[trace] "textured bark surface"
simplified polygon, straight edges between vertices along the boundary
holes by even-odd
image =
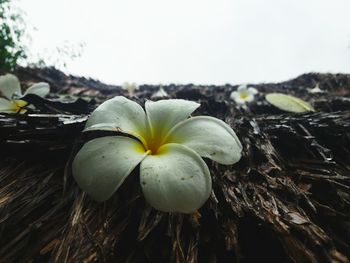
[[[32,96],[26,98],[41,110],[27,115],[0,115],[0,262],[224,262],[350,262],[350,75],[307,74],[283,83],[254,85],[260,92],[255,100],[245,108],[239,107],[228,97],[237,86],[219,86],[170,85],[162,87],[169,93],[169,98],[182,98],[200,102],[201,106],[195,115],[209,115],[222,119],[232,126],[243,144],[244,152],[240,162],[232,166],[225,166],[206,160],[213,178],[213,193],[209,200],[197,213],[190,215],[160,213],[147,206],[140,188],[137,168],[113,197],[104,203],[96,203],[80,191],[70,174],[70,160],[83,142],[101,134],[82,136],[81,131],[88,115],[100,102],[116,95],[127,96],[141,104],[159,88],[155,86],[143,86],[132,94],[115,86],[109,86],[96,81],[68,76],[52,69],[38,70],[20,69],[17,73],[24,85],[39,81],[48,81],[54,89],[49,101]],[[315,113],[295,114],[282,112],[267,103],[264,98],[265,93],[278,91],[291,94],[310,102],[317,109]],[[65,103],[57,102],[58,94],[69,94],[90,100],[81,100],[64,99]],[[307,90],[318,84],[325,93],[311,94]]]

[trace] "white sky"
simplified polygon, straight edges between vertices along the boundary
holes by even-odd
[[[27,21],[38,29],[32,33],[32,52],[44,54],[45,49],[53,50],[67,41],[75,46],[83,42],[85,46],[81,57],[68,63],[67,71],[72,74],[93,77],[112,84],[120,84],[126,81],[140,83],[184,83],[213,84],[280,81],[289,79],[306,72],[339,72],[350,73],[350,0],[344,0],[116,0],[21,0],[18,4],[27,14]]]

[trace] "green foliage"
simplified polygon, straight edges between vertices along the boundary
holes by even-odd
[[[23,18],[25,16],[21,10],[14,7],[13,0],[0,0],[0,72],[6,72],[14,70],[19,65],[33,67],[42,67],[53,66],[62,69],[66,68],[67,64],[67,61],[75,59],[81,56],[82,51],[84,47],[84,43],[80,43],[78,46],[74,46],[68,42],[66,40],[63,45],[52,50],[48,50],[46,55],[44,50],[40,51],[40,55],[31,53],[28,47],[31,43],[31,39],[26,32],[34,29],[26,24]]]
[[[13,70],[16,66],[19,60],[26,58],[26,52],[25,47],[21,44],[21,40],[24,34],[24,23],[22,17],[20,13],[13,13],[13,9],[12,11],[11,8],[10,0],[0,0],[0,69],[5,71],[9,70]]]

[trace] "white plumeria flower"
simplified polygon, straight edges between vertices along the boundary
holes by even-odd
[[[50,90],[49,84],[43,82],[34,84],[26,90],[24,94],[22,94],[20,83],[17,77],[11,74],[7,74],[0,77],[0,97],[0,112],[11,113],[25,113],[27,110],[23,108],[29,104],[25,101],[20,99],[22,97],[28,94],[35,94],[42,97],[46,96]]]
[[[247,85],[242,85],[237,88],[237,91],[233,91],[230,96],[232,100],[239,104],[244,104],[247,102],[251,102],[254,100],[255,96],[258,92],[256,88],[250,87],[248,89]]]
[[[172,212],[191,213],[200,208],[210,196],[212,183],[209,169],[201,157],[206,157],[222,164],[229,165],[238,162],[241,157],[242,146],[235,133],[229,125],[218,119],[206,116],[201,116],[188,118],[200,105],[195,102],[177,99],[155,101],[146,101],[145,110],[138,104],[120,95],[101,104],[91,115],[88,120],[84,131],[103,130],[121,132],[129,135],[128,137],[119,135],[103,137],[91,140],[84,144],[73,160],[72,167],[73,175],[79,186],[94,199],[98,201],[103,201],[110,198],[136,166],[140,163],[140,172],[141,188],[148,203],[156,209],[166,212]]]

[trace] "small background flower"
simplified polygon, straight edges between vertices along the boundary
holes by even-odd
[[[320,83],[317,83],[314,88],[308,88],[308,92],[313,94],[320,93],[326,93],[326,91],[320,89],[319,84]]]
[[[238,87],[237,90],[232,92],[230,96],[230,98],[239,104],[244,104],[248,102],[252,102],[254,100],[255,96],[258,92],[257,89],[256,89],[252,87],[247,87],[247,85],[242,85]]]
[[[157,92],[156,92],[151,96],[152,100],[154,98],[164,98],[169,97],[169,94],[164,90],[162,86],[161,85]]]
[[[125,81],[122,85],[122,89],[127,90],[129,94],[130,95],[134,94],[138,89],[139,88],[137,84],[133,82],[132,83],[126,82]]]

